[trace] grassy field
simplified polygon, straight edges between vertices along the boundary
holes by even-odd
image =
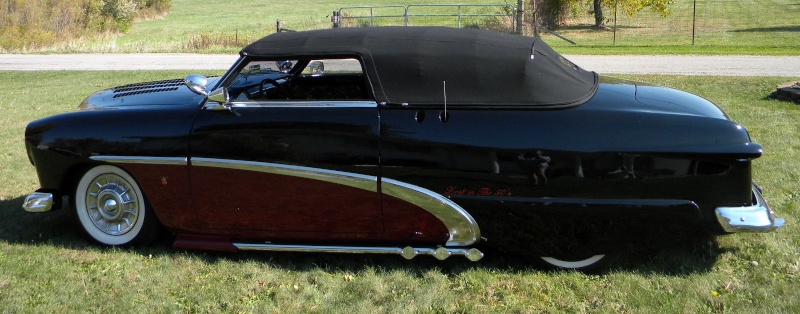
[[[764,145],[766,154],[754,163],[754,179],[763,186],[771,205],[788,223],[783,229],[768,234],[741,234],[702,240],[681,247],[633,253],[614,263],[606,273],[591,275],[573,272],[550,272],[535,268],[515,257],[492,254],[477,264],[454,258],[442,262],[425,257],[407,261],[395,256],[275,253],[221,254],[170,249],[168,239],[149,247],[133,249],[104,249],[88,244],[69,211],[34,214],[24,213],[20,207],[24,196],[39,187],[33,167],[29,164],[23,148],[23,131],[27,121],[60,112],[72,111],[84,97],[94,90],[137,81],[182,77],[183,71],[129,72],[0,72],[4,93],[0,94],[0,125],[0,217],[0,312],[283,312],[353,313],[376,312],[503,312],[726,313],[799,313],[800,305],[800,228],[798,223],[800,190],[800,106],[764,98],[783,78],[684,77],[668,76],[629,76],[625,78],[657,83],[688,90],[715,101],[735,120],[746,126],[754,140]]]
[[[672,6],[672,15],[663,18],[645,10],[629,18],[620,14],[619,19],[616,46],[610,29],[594,30],[590,27],[593,17],[587,13],[588,7],[578,8],[568,21],[568,26],[556,31],[578,44],[572,45],[546,33],[542,37],[562,53],[573,54],[739,54],[762,55],[800,55],[800,42],[796,38],[800,28],[800,6],[794,0],[776,0],[758,1],[726,0],[721,1],[697,0],[697,29],[696,44],[691,46],[693,0],[677,0]],[[162,18],[134,23],[127,34],[109,35],[98,39],[65,43],[44,52],[164,52],[236,53],[244,45],[265,35],[275,32],[277,19],[283,20],[285,28],[295,30],[331,28],[330,13],[343,7],[368,5],[362,0],[308,1],[303,4],[288,0],[277,0],[266,2],[259,0],[239,0],[235,1],[211,0],[206,1],[172,0],[171,13]],[[374,6],[392,5],[469,3],[474,4],[516,4],[516,1],[478,0],[463,1],[435,0],[398,1],[394,0],[376,0],[368,3]],[[435,17],[415,24],[455,26],[452,18]],[[606,8],[606,17],[613,17],[612,9]]]

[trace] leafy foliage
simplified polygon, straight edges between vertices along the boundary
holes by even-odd
[[[578,11],[586,5],[593,8],[589,10],[595,15],[597,20],[601,21],[604,19],[602,7],[609,9],[616,9],[626,15],[631,16],[647,8],[655,12],[664,17],[670,14],[670,4],[674,3],[674,0],[532,0],[530,5],[535,14],[536,23],[547,28],[555,28],[566,24],[566,18],[569,13]],[[593,6],[593,4],[600,4],[601,7]]]
[[[532,0],[529,5],[531,9],[528,11],[533,12],[533,21],[536,25],[547,28],[555,28],[563,24],[565,20],[570,7],[571,7],[576,3],[580,1],[576,0]]]
[[[26,50],[46,47],[67,38],[76,38],[87,35],[108,32],[124,32],[128,31],[133,21],[139,18],[148,18],[166,13],[169,9],[171,0],[47,0],[37,1],[15,0],[4,0],[0,5],[0,52],[10,50]]]
[[[663,17],[665,17],[671,13],[669,5],[673,4],[675,0],[602,0],[602,5],[608,8],[614,8],[616,3],[617,11],[631,16],[647,8]]]

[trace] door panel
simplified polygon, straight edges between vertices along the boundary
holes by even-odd
[[[229,229],[279,231],[379,233],[383,231],[380,195],[377,191],[378,161],[378,118],[377,103],[366,101],[288,102],[251,102],[234,103],[230,111],[202,110],[198,115],[191,138],[191,162],[190,171],[193,195],[198,216],[213,229]]]

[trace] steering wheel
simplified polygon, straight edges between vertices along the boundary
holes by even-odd
[[[273,85],[284,95],[287,100],[291,98],[291,96],[287,89],[278,82],[276,80],[267,78],[261,81],[259,89],[259,92],[262,98],[262,99],[266,99],[267,95],[266,91],[264,88],[266,83]]]

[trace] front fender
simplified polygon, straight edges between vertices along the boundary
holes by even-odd
[[[188,156],[188,133],[198,107],[190,105],[176,106],[98,110],[85,110],[56,115],[30,122],[25,131],[25,145],[30,160],[36,169],[41,189],[51,191],[59,195],[68,195],[73,190],[71,184],[86,168],[99,163],[90,159],[97,155],[184,157]]]

